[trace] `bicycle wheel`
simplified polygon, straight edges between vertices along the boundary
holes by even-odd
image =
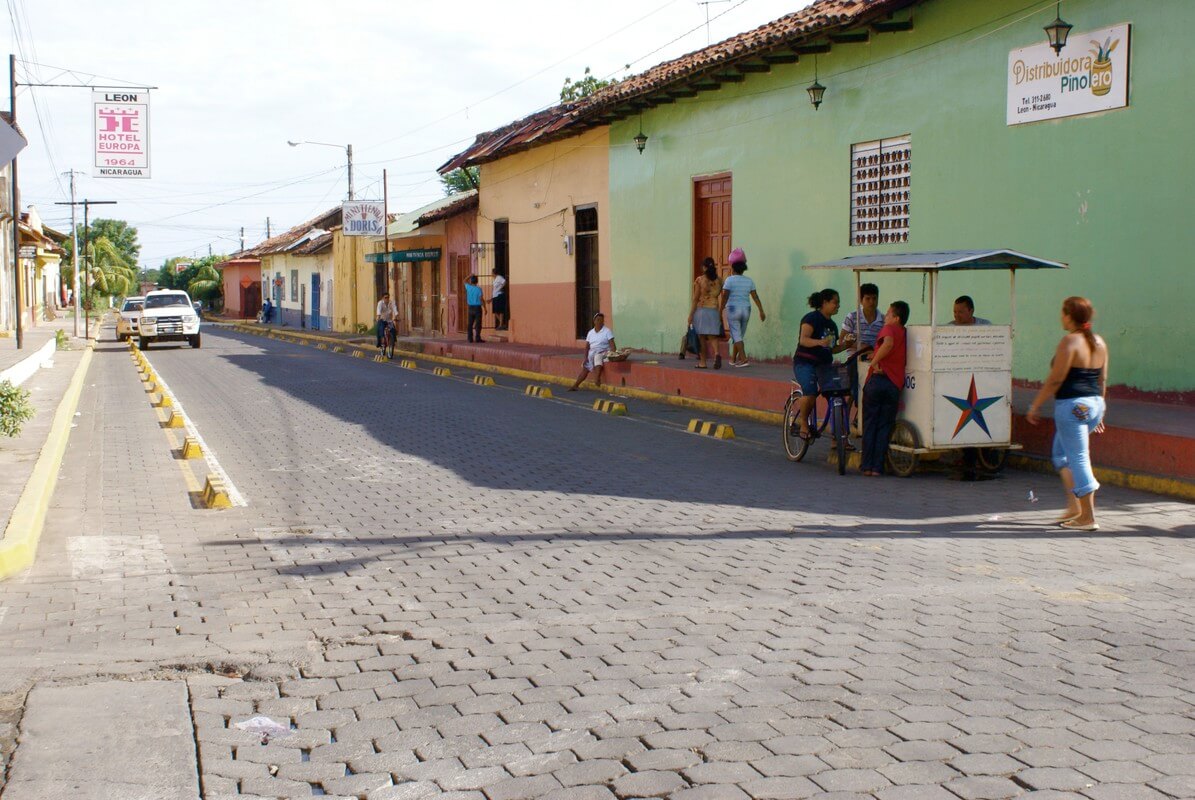
[[[847,406],[840,398],[836,398],[832,407],[833,421],[833,434],[835,441],[838,463],[838,472],[840,476],[845,475],[847,463],[847,453],[846,446],[849,433],[848,428]]]
[[[804,458],[811,440],[801,438],[798,434],[800,428],[799,413],[800,400],[803,395],[798,391],[794,391],[785,403],[782,432],[785,454],[789,461],[799,462]]]
[[[887,453],[886,460],[888,469],[895,475],[899,477],[909,477],[917,468],[919,461],[917,454],[900,450],[895,450],[890,447]],[[911,424],[904,420],[896,420],[890,439],[890,443],[913,449],[920,446],[919,439],[916,431]]]
[[[993,473],[999,473],[1004,469],[1008,455],[1008,450],[1003,448],[978,448],[978,462],[981,467],[987,471]]]

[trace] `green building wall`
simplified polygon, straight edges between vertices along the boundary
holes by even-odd
[[[1195,67],[1185,35],[1195,29],[1195,3],[1190,0],[1070,0],[1063,8],[1075,34],[1125,22],[1132,23],[1130,106],[1097,114],[1007,127],[1005,74],[1010,50],[1038,43],[1054,12],[1023,0],[929,0],[913,8],[913,31],[873,34],[867,43],[837,44],[816,63],[821,83],[828,87],[821,110],[813,110],[804,88],[813,81],[813,57],[651,110],[612,126],[610,138],[610,218],[614,324],[620,344],[669,352],[684,332],[693,267],[693,178],[728,171],[733,174],[733,245],[745,248],[769,320],[753,317],[746,343],[756,359],[791,355],[808,293],[828,285],[843,293],[842,318],[852,305],[854,278],[849,272],[807,272],[801,265],[854,255],[966,248],[1008,248],[1069,263],[1069,271],[1021,272],[1017,279],[1016,378],[1042,379],[1061,331],[1058,310],[1066,295],[1089,296],[1097,308],[1096,328],[1111,345],[1111,382],[1149,391],[1195,390],[1195,369],[1181,352],[1195,336],[1191,263],[1195,253],[1195,230],[1186,205],[1194,185]],[[911,134],[910,237],[901,245],[848,246],[851,144]],[[981,317],[1009,321],[1007,274],[956,273],[942,277],[937,318],[948,320],[955,295],[971,294]],[[913,306],[912,323],[928,321],[928,289],[917,276],[880,276],[881,303],[904,298]],[[1074,34],[1063,55],[1086,54],[1090,43]],[[631,140],[641,125],[650,140],[640,155]]]

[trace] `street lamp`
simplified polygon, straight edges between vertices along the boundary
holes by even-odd
[[[1060,56],[1060,52],[1066,45],[1068,36],[1073,26],[1061,19],[1060,14],[1060,1],[1057,7],[1056,17],[1055,21],[1044,27],[1050,46],[1054,49],[1056,56]]]
[[[287,144],[292,147],[297,147],[303,144],[333,147],[345,150],[347,158],[348,198],[351,202],[354,198],[353,161],[353,146],[350,144],[343,146],[335,144],[311,141],[292,141],[288,140]]]
[[[822,102],[826,87],[820,84],[817,75],[817,56],[815,52],[814,56],[815,68],[815,82],[806,88],[811,102],[817,112]]]
[[[640,118],[639,132],[633,139],[640,155],[643,153],[649,137],[643,133],[641,120]]]

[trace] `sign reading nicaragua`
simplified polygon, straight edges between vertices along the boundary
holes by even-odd
[[[1130,25],[1126,23],[1095,31],[1070,34],[1066,47],[1057,56],[1047,42],[1011,51],[1009,56],[1007,82],[1007,124],[1011,125],[1092,113],[1128,106]]]
[[[385,220],[384,203],[375,201],[350,201],[343,204],[342,208],[343,218],[343,232],[345,236],[383,236],[385,232]]]
[[[99,177],[150,178],[149,148],[149,91],[100,91],[93,91],[94,149],[93,176]]]

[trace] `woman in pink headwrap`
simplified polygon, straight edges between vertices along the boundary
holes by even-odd
[[[765,321],[766,317],[753,280],[743,274],[747,269],[747,261],[744,251],[740,248],[735,248],[729,255],[729,261],[733,274],[725,279],[722,288],[720,308],[725,309],[732,346],[731,360],[734,367],[745,367],[749,366],[745,352],[744,336],[751,315],[750,300],[754,301],[759,311],[761,322]]]

